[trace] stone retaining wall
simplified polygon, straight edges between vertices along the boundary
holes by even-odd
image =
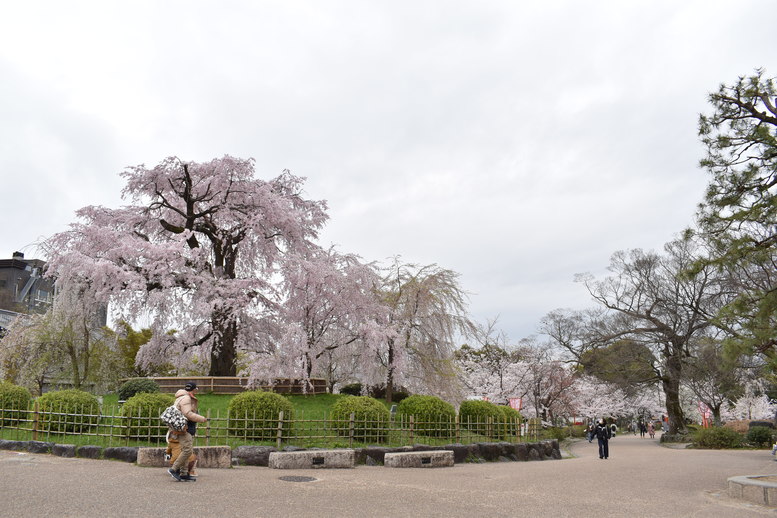
[[[385,453],[402,452],[447,450],[453,451],[455,463],[472,462],[493,462],[554,460],[562,458],[558,440],[550,440],[533,443],[509,443],[505,442],[464,444],[451,444],[440,446],[419,445],[393,448],[375,446],[354,449],[355,464],[383,465]],[[48,453],[64,457],[73,457],[120,460],[127,462],[138,462],[138,447],[116,447],[82,446],[36,441],[13,441],[0,439],[0,449],[22,451],[33,453]],[[231,450],[231,465],[268,466],[270,453],[278,451],[276,448],[267,446],[240,446]],[[309,451],[304,448],[290,446],[283,449],[284,452],[299,451]],[[198,447],[194,450],[202,452],[204,448],[230,448],[224,447]],[[218,460],[218,467],[225,467],[223,460]],[[221,452],[218,459],[225,458]]]
[[[516,444],[504,442],[490,443],[478,443],[466,445],[460,444],[451,444],[440,446],[419,445],[393,448],[376,446],[354,449],[356,464],[377,465],[383,465],[385,453],[446,450],[452,450],[455,463],[473,462],[558,460],[562,458],[558,440],[550,440],[534,443],[520,443]],[[239,446],[232,451],[233,463],[241,465],[268,466],[270,453],[278,451],[276,448],[268,446]],[[288,447],[281,451],[307,451],[303,448]]]

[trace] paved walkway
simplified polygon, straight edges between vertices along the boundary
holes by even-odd
[[[612,439],[609,460],[599,460],[595,443],[580,442],[571,447],[574,457],[558,461],[463,464],[441,469],[395,469],[363,466],[344,470],[275,470],[259,467],[202,470],[197,483],[177,483],[161,468],[143,468],[119,462],[78,459],[0,451],[0,517],[56,516],[61,517],[305,517],[402,517],[406,516],[487,517],[725,517],[777,516],[777,511],[729,499],[724,495],[728,476],[777,473],[777,465],[768,451],[717,451],[662,448],[656,441],[628,435]],[[290,482],[279,480],[283,476],[313,476],[314,482]]]

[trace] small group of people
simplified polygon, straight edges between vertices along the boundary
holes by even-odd
[[[645,437],[646,433],[648,434],[650,438],[655,438],[655,427],[654,422],[650,421],[646,424],[641,420],[638,424],[641,439]]]
[[[177,391],[175,395],[176,399],[174,404],[188,420],[186,430],[178,431],[170,429],[167,434],[167,454],[172,465],[167,471],[178,482],[192,482],[196,481],[195,469],[197,458],[193,451],[193,439],[196,434],[197,423],[205,423],[208,419],[198,413],[198,402],[196,395],[198,388],[196,382],[188,382],[183,389]]]

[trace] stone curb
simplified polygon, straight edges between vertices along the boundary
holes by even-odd
[[[454,463],[475,462],[498,462],[556,460],[562,458],[558,439],[533,443],[511,443],[505,442],[462,444],[455,443],[440,446],[418,445],[392,448],[376,446],[354,449],[355,465],[383,465],[386,453],[446,450],[453,451]],[[76,457],[96,459],[102,458],[127,462],[137,462],[139,447],[104,447],[90,445],[82,446],[35,441],[17,441],[0,439],[0,449],[38,453],[48,453],[63,457]],[[268,466],[270,454],[279,450],[271,446],[240,446],[231,450],[231,465]],[[284,452],[301,451],[315,451],[320,449],[313,448],[309,449],[290,446],[280,450]],[[229,448],[228,447],[196,447],[195,451],[201,448]],[[219,467],[224,463],[219,460]]]

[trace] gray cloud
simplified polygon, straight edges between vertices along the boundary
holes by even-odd
[[[272,177],[285,168],[308,178],[307,195],[328,200],[332,219],[322,238],[372,261],[399,254],[407,261],[437,264],[458,271],[479,320],[500,315],[500,323],[514,340],[534,332],[539,318],[553,308],[586,306],[587,296],[571,277],[583,270],[601,274],[614,250],[638,247],[655,250],[690,223],[707,179],[697,166],[702,151],[696,136],[697,115],[706,109],[706,93],[760,66],[777,76],[771,26],[777,6],[765,0],[751,0],[732,5],[723,1],[551,2],[301,2],[254,3],[226,2],[41,3],[4,6],[0,24],[0,170],[4,182],[0,198],[6,223],[0,242],[3,257],[43,236],[65,229],[75,209],[88,204],[119,205],[121,168],[138,163],[154,164],[167,155],[202,161],[225,154],[256,158],[260,175]]]

